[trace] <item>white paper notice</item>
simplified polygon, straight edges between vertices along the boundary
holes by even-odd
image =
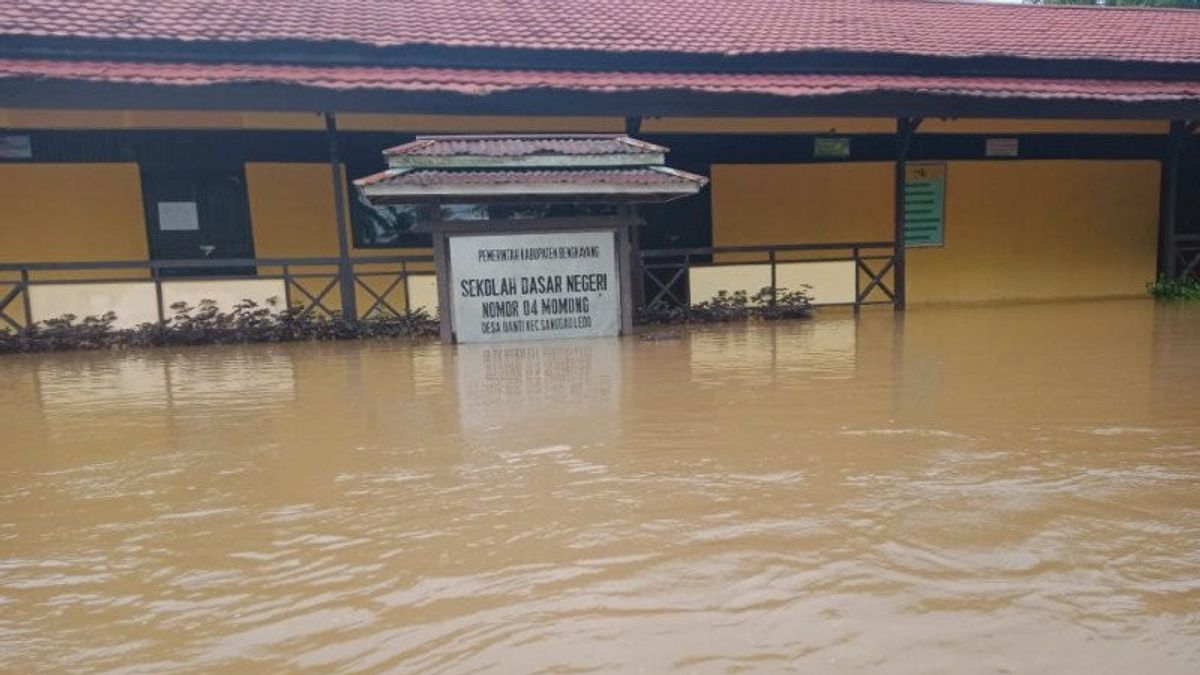
[[[196,202],[158,202],[157,206],[159,226],[160,231],[195,231],[200,229],[197,206]]]
[[[620,328],[620,283],[616,270],[614,235],[610,230],[562,233],[453,236],[449,241],[453,325],[458,342],[489,342],[607,336],[618,335]]]

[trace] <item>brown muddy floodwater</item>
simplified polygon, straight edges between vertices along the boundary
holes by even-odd
[[[960,309],[914,309],[901,321],[888,312],[824,314],[812,322],[705,328],[672,339],[584,341],[460,348],[380,342],[58,354],[0,358],[0,671],[212,672],[217,671],[573,672],[1200,673],[1200,309],[1129,301]]]

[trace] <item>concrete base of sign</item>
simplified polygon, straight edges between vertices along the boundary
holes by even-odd
[[[442,343],[557,339],[631,334],[633,321],[631,229],[642,222],[632,217],[584,217],[517,221],[441,221],[431,224],[438,280],[440,332]]]

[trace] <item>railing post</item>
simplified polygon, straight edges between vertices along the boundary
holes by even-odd
[[[860,268],[861,264],[860,259],[861,258],[860,247],[854,245],[852,252],[854,265],[853,269],[854,277],[854,294],[855,292],[854,310],[857,314],[861,309],[863,299],[861,296],[861,273]]]
[[[337,225],[339,253],[338,276],[343,320],[353,323],[358,321],[353,264],[350,257],[345,197],[345,187],[342,175],[337,138],[337,131],[335,115],[327,111],[324,115],[329,154],[332,187],[334,196],[335,220]]]
[[[777,279],[776,256],[776,249],[772,247],[768,250],[770,269],[770,306],[775,307],[777,296]]]
[[[640,241],[640,227],[634,224],[630,231],[630,241],[632,250],[629,261],[633,279],[631,292],[633,293],[634,304],[637,309],[645,306],[645,280],[644,261]]]
[[[152,263],[151,270],[152,279],[155,287],[156,305],[157,315],[160,326],[165,323],[165,309],[163,305],[163,293],[161,279],[160,268]]]
[[[285,283],[284,290],[285,310],[290,312],[291,308],[291,281],[289,265],[284,263],[282,266],[282,272],[284,283]]]
[[[400,272],[402,276],[402,285],[404,297],[404,309],[406,318],[412,315],[412,307],[410,293],[410,289],[409,276],[407,268],[407,262],[402,260],[401,265]]]
[[[23,312],[26,330],[32,329],[33,325],[30,289],[30,276],[28,268],[22,267],[20,271],[23,305]]]
[[[683,268],[684,270],[683,279],[686,291],[684,295],[684,303],[685,313],[690,315],[693,302],[691,296],[692,291],[690,283],[691,254],[684,254]]]

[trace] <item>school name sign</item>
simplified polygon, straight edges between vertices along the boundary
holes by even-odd
[[[489,342],[607,336],[618,335],[620,330],[620,284],[617,272],[614,236],[612,231],[583,231],[585,232],[457,236],[449,237],[453,326],[459,342]]]

